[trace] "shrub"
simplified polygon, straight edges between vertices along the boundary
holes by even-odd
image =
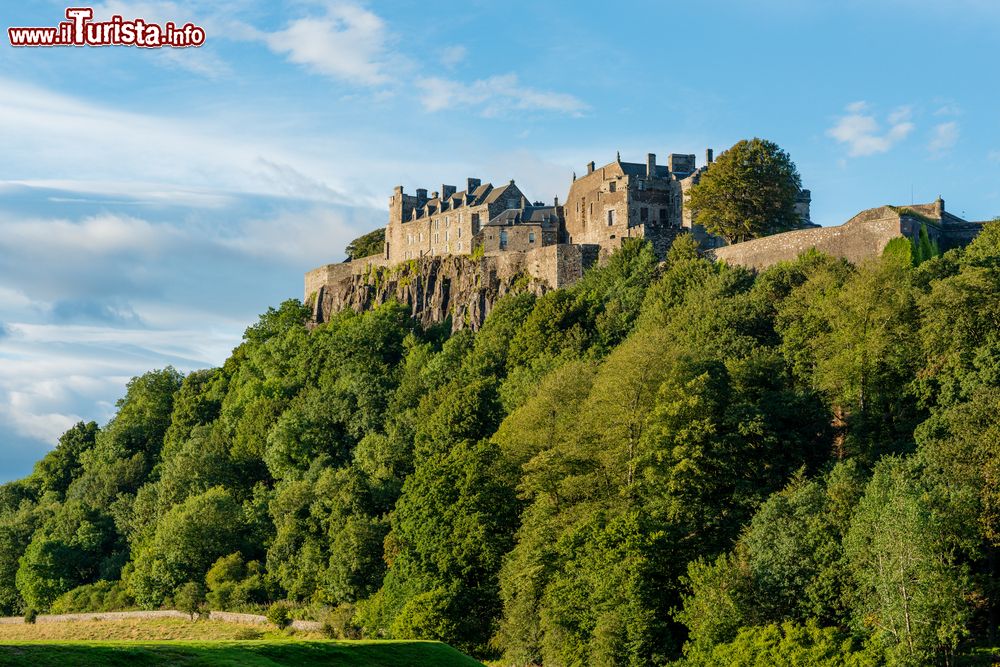
[[[50,607],[50,613],[57,614],[91,612],[120,611],[135,607],[134,601],[120,581],[111,582],[102,580],[91,584],[86,584],[70,590],[58,597]]]
[[[264,634],[260,631],[252,628],[245,628],[237,631],[234,635],[234,639],[239,640],[258,640],[262,638]]]
[[[342,603],[336,607],[328,610],[320,617],[324,633],[333,639],[360,639],[362,635],[360,626],[355,622],[356,606],[350,603]]]
[[[187,582],[178,587],[174,595],[174,602],[178,610],[189,614],[192,620],[194,619],[196,614],[200,614],[205,599],[204,588],[196,582]]]
[[[30,624],[34,624],[36,621],[38,613],[36,609],[30,607],[25,610],[24,617],[24,622]]]
[[[288,605],[283,602],[276,602],[269,607],[266,614],[267,619],[273,624],[280,629],[287,627],[291,621],[290,610]]]

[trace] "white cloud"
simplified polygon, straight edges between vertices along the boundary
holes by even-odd
[[[467,83],[436,77],[423,78],[418,81],[418,87],[422,89],[421,100],[425,110],[432,112],[448,109],[475,109],[485,116],[497,116],[513,110],[526,111],[550,111],[580,117],[588,107],[581,100],[569,94],[539,90],[522,85],[516,74],[509,73]]]
[[[440,54],[439,58],[441,62],[445,67],[452,68],[464,61],[467,56],[467,48],[461,45],[454,45],[443,49]]]
[[[958,124],[953,121],[938,124],[934,129],[932,137],[928,147],[931,153],[939,156],[951,150],[957,142],[960,134]]]
[[[378,15],[352,4],[335,3],[330,5],[325,16],[298,19],[289,24],[284,30],[262,35],[267,46],[276,53],[284,55],[292,62],[333,78],[367,86],[383,85],[390,81],[387,63],[387,25]]]
[[[963,112],[960,106],[952,102],[945,102],[933,112],[935,116],[960,116]]]
[[[903,140],[914,130],[915,126],[911,121],[912,109],[908,106],[899,107],[889,114],[888,119],[889,128],[884,132],[864,100],[847,105],[847,113],[839,118],[834,126],[828,130],[827,134],[839,142],[847,146],[849,156],[856,157],[884,153]]]

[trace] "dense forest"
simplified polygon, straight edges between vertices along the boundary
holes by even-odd
[[[394,303],[364,314],[345,312],[310,330],[305,305],[291,300],[261,316],[222,367],[183,375],[168,367],[133,379],[108,424],[80,423],[65,433],[28,478],[0,486],[0,607],[5,614],[161,607],[196,594],[212,609],[249,610],[285,603],[294,614],[323,620],[337,637],[442,639],[469,653],[507,665],[737,665],[742,664],[893,665],[953,664],[995,643],[1000,595],[1000,223],[992,223],[969,248],[943,253],[897,239],[879,259],[857,266],[813,252],[758,273],[701,259],[692,241],[682,236],[661,265],[644,243],[630,243],[570,289],[501,299],[479,332],[421,329]]]

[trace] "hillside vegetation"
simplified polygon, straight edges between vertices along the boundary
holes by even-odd
[[[292,300],[264,314],[221,368],[182,375],[169,367],[132,379],[109,424],[82,423],[67,431],[29,478],[0,487],[0,609],[9,614],[31,609],[62,612],[199,603],[218,609],[259,609],[286,600],[293,614],[322,620],[336,637],[436,639],[505,665],[807,664],[822,665],[943,665],[996,640],[1000,576],[1000,225],[992,224],[968,249],[929,258],[898,242],[880,259],[857,267],[813,253],[758,274],[701,259],[689,239],[680,238],[661,267],[648,246],[632,242],[570,289],[501,299],[478,333],[419,328],[398,305],[339,315],[310,332],[306,307]]]

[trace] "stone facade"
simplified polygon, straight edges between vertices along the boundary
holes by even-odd
[[[812,249],[856,263],[880,255],[890,240],[902,237],[917,240],[921,227],[926,228],[929,237],[943,250],[965,245],[976,236],[984,223],[966,221],[946,211],[944,201],[940,198],[931,204],[913,205],[904,207],[884,206],[863,211],[840,226],[815,228],[791,231],[715,249],[710,253],[716,260],[757,269],[762,269],[781,261],[791,261],[807,250]]]
[[[691,233],[702,248],[708,250],[726,245],[725,239],[708,233],[697,221],[697,217],[686,204],[687,194],[713,162],[713,150],[707,149],[705,166],[698,168],[694,154],[669,154],[666,165],[657,165],[655,153],[648,154],[645,164],[624,162],[618,156],[615,161],[599,168],[592,162],[588,164],[586,173],[572,182],[565,206],[566,241],[597,244],[608,252],[618,248],[624,238],[639,237],[648,240],[659,256],[663,257],[679,233]],[[811,193],[807,190],[801,190],[796,206],[804,228],[812,226],[810,219]]]
[[[383,258],[394,263],[431,256],[472,254],[475,249],[474,238],[486,224],[508,209],[521,209],[527,205],[527,200],[512,179],[507,185],[496,188],[490,183],[482,184],[479,179],[468,178],[465,190],[457,191],[455,186],[445,185],[428,197],[426,189],[416,189],[416,195],[407,195],[401,186],[396,188],[389,202],[389,214]]]

